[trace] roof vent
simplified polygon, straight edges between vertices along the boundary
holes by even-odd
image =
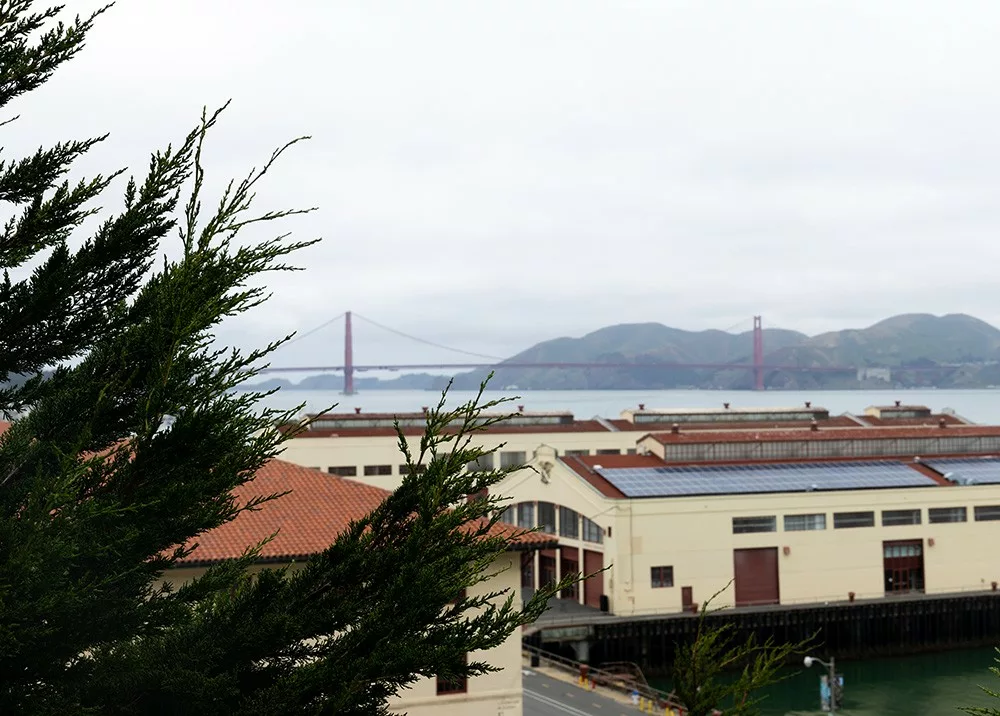
[[[728,410],[730,407],[730,403],[726,402],[723,404],[724,409]]]
[[[421,410],[423,414],[427,415],[426,414],[429,412],[429,407],[427,406],[422,406]]]
[[[819,428],[818,423],[815,419],[813,419],[810,424],[810,430],[813,431],[818,431]]]
[[[671,433],[676,434],[680,433],[680,427],[678,423],[673,423],[671,427]]]
[[[947,421],[944,417],[940,418],[938,424],[940,429],[941,427],[942,429],[947,427]]]
[[[645,404],[643,403],[639,403],[638,405],[638,409],[641,411],[645,410]]]
[[[603,466],[599,464],[596,464],[592,466],[592,470],[594,470],[594,471],[603,469]]]
[[[809,401],[805,401],[805,407],[807,408],[811,408],[811,402]]]
[[[355,414],[360,414],[362,410],[362,408],[360,407],[355,407],[354,410],[355,410]]]
[[[901,402],[900,400],[896,400],[894,401],[895,407],[899,407],[901,406]]]
[[[518,411],[519,413],[523,413],[525,408],[525,406],[523,405],[518,405]]]

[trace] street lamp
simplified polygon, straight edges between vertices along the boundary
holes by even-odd
[[[805,667],[810,668],[815,662],[826,667],[828,671],[828,684],[830,691],[830,712],[835,715],[838,704],[838,683],[835,666],[835,660],[832,656],[829,662],[807,655],[803,661]]]

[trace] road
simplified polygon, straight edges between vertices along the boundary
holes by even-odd
[[[592,693],[574,685],[544,675],[532,669],[525,669],[523,679],[523,716],[634,716],[638,713],[637,709],[597,694]]]

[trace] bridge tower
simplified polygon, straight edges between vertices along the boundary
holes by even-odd
[[[355,394],[354,383],[353,346],[352,325],[352,315],[351,311],[346,311],[344,315],[345,321],[344,350],[344,372],[343,395],[351,395]]]
[[[762,320],[761,316],[754,316],[753,321],[753,356],[754,376],[755,380],[754,389],[759,391],[764,390],[764,358],[763,337]]]

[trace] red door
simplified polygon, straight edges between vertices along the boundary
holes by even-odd
[[[681,590],[682,604],[682,608],[685,612],[690,611],[695,611],[694,609],[693,590],[691,586],[683,586]]]
[[[572,574],[580,572],[579,563],[579,553],[577,548],[573,547],[560,547],[561,559],[560,563],[561,571],[560,578]],[[578,600],[578,582],[560,592],[559,597],[565,599]]]
[[[922,549],[922,540],[912,540],[888,541],[883,543],[885,588],[887,594],[897,592],[918,592],[924,589],[924,569]]]
[[[584,585],[584,601],[586,605],[598,609],[600,608],[600,598],[603,593],[603,588],[604,574],[601,573],[587,579]],[[584,574],[591,574],[600,570],[603,568],[603,553],[588,550],[584,550]]]
[[[778,554],[776,546],[767,548],[739,549],[734,551],[735,595],[736,606],[779,604],[779,596]]]

